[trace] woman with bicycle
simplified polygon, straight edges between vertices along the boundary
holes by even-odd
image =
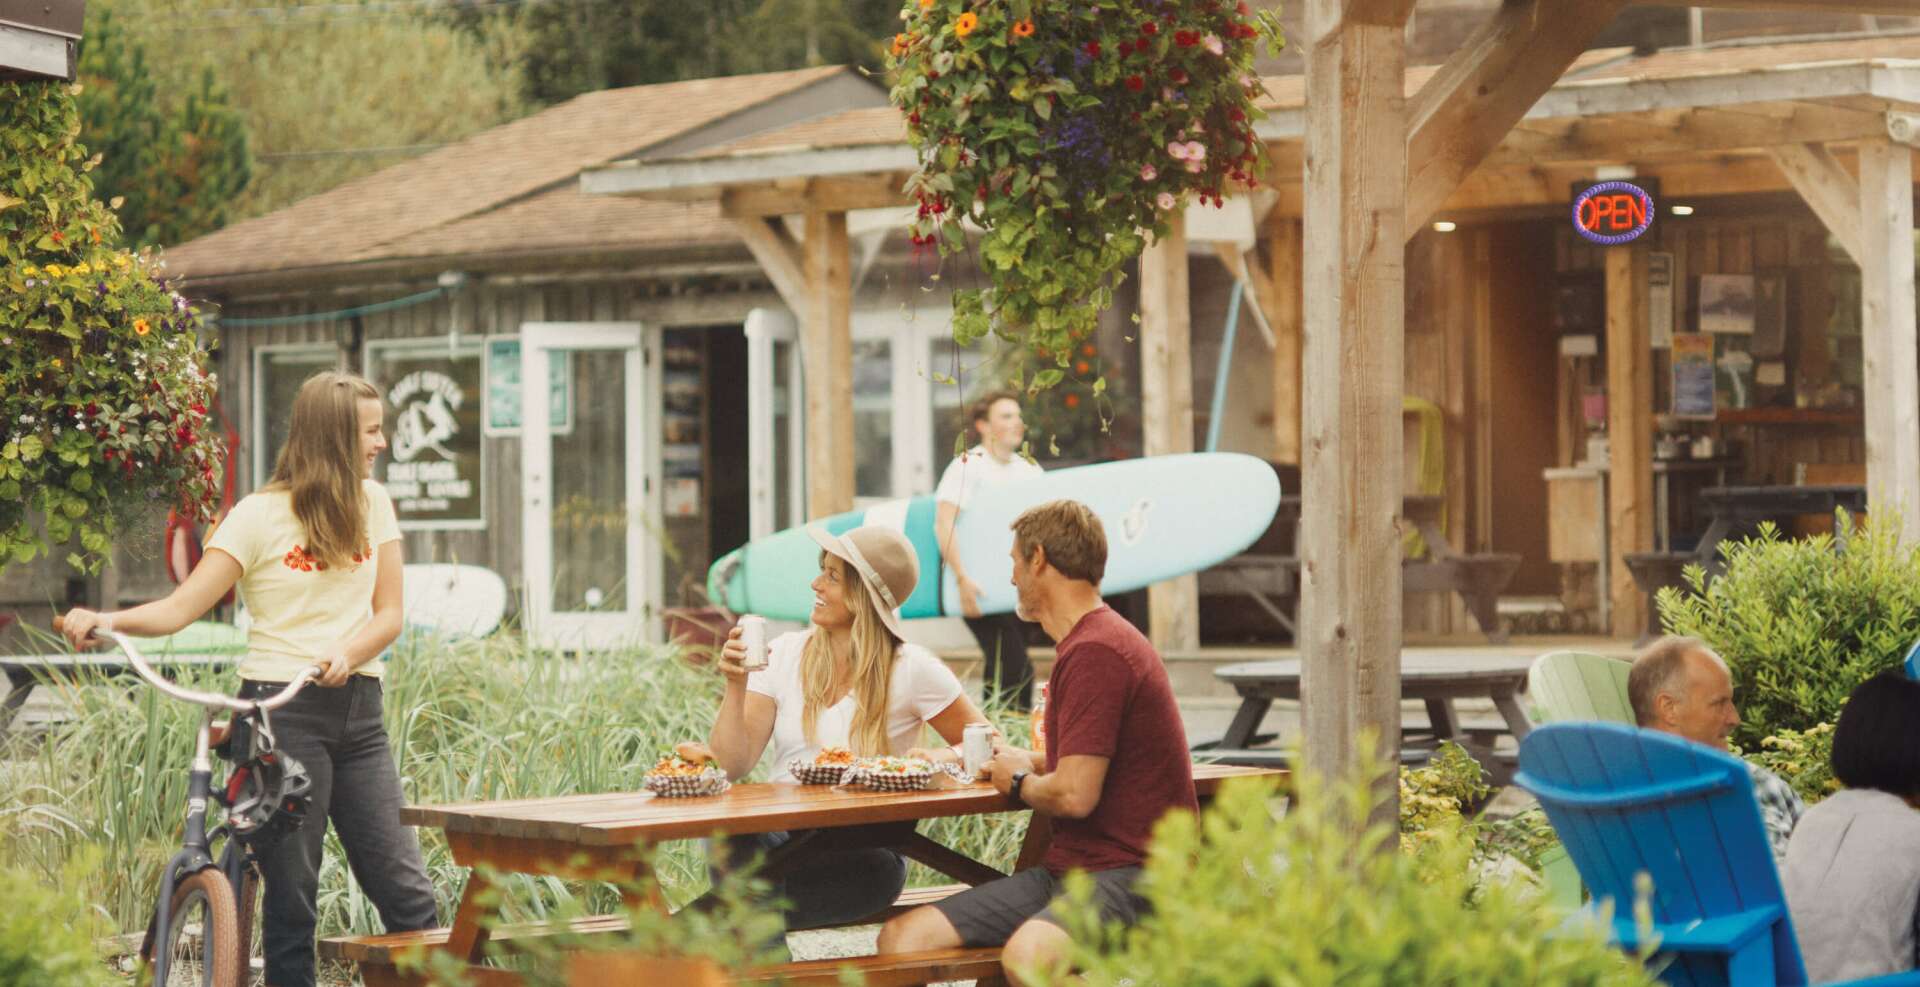
[[[398,820],[403,798],[382,718],[381,655],[402,629],[402,547],[394,508],[384,489],[370,478],[373,461],[386,448],[380,392],[359,376],[328,371],[307,379],[292,404],[289,436],[267,486],[240,501],[210,537],[205,555],[186,580],[163,600],[108,614],[76,609],[65,617],[62,631],[76,648],[95,643],[95,628],[136,636],[170,635],[202,616],[237,583],[251,617],[247,654],[241,665],[243,699],[270,695],[313,665],[319,689],[307,688],[272,716],[278,748],[303,764],[312,780],[307,824],[258,855],[265,886],[263,917],[267,983],[273,987],[311,987],[315,981],[314,944],[318,879],[327,819],[332,821],[356,881],[376,906],[389,933],[437,926],[436,902],[416,835]]]
[[[749,672],[740,627],[733,628],[716,665],[727,685],[707,743],[727,775],[738,779],[751,771],[771,741],[775,781],[794,781],[788,764],[811,761],[827,747],[845,748],[858,755],[905,755],[940,762],[959,762],[957,748],[916,748],[926,726],[957,747],[968,724],[987,721],[945,664],[927,648],[906,643],[897,607],[911,595],[919,576],[916,552],[904,534],[871,523],[835,536],[817,524],[806,529],[822,549],[809,628],[770,641],[766,668]],[[866,827],[855,837],[845,833],[839,848],[811,848],[787,860],[773,882],[789,931],[839,924],[874,915],[892,905],[906,882],[906,862],[893,846],[913,832],[912,823]],[[801,837],[803,833],[776,832],[729,838],[722,865],[739,865]],[[847,840],[865,841],[865,846],[845,846]]]

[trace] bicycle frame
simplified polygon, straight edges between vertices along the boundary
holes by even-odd
[[[195,753],[189,772],[188,808],[182,845],[163,872],[159,898],[147,938],[147,952],[154,957],[153,984],[166,983],[171,956],[156,946],[170,927],[172,896],[179,883],[190,875],[217,865],[212,856],[207,821],[208,803],[212,795],[211,734],[215,712],[228,711],[240,719],[259,719],[256,728],[268,729],[265,714],[287,704],[317,675],[318,669],[307,669],[275,695],[254,701],[186,689],[157,674],[126,635],[102,629],[97,632],[115,644],[130,660],[137,674],[150,685],[172,698],[206,707],[196,734]],[[244,891],[246,871],[251,864],[251,854],[229,830],[218,867],[231,884],[237,897]],[[216,834],[226,829],[224,825],[213,830]]]

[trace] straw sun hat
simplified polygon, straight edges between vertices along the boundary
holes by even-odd
[[[911,543],[904,534],[891,528],[870,524],[854,528],[840,535],[832,534],[820,523],[806,527],[808,534],[826,551],[850,564],[859,575],[878,605],[877,610],[883,622],[896,637],[904,639],[903,625],[898,611],[917,585],[919,573],[918,559]]]

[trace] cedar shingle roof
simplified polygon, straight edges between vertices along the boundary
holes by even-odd
[[[240,222],[167,251],[168,271],[189,278],[255,273],[444,254],[675,241],[704,237],[727,240],[713,204],[668,205],[582,196],[574,179],[583,167],[626,157],[759,104],[850,70],[838,66],[786,72],[687,81],[590,93],[342,185],[272,213]]]

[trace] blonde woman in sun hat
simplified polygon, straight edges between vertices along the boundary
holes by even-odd
[[[767,669],[749,673],[742,668],[746,650],[734,628],[717,664],[727,686],[708,743],[721,767],[734,779],[749,773],[772,742],[774,781],[793,781],[788,762],[810,760],[826,746],[847,747],[859,756],[912,754],[938,761],[958,760],[953,747],[918,748],[925,727],[931,726],[948,744],[959,745],[967,723],[986,721],[946,664],[926,648],[905,642],[897,607],[910,596],[919,578],[918,560],[909,540],[897,530],[870,524],[835,535],[817,523],[806,530],[822,548],[809,627],[769,641]],[[905,883],[905,860],[888,846],[913,828],[909,825],[870,827],[869,845],[801,853],[783,863],[780,874],[769,876],[778,896],[787,902],[785,917],[790,930],[837,924],[874,915],[892,904]],[[730,839],[728,860],[735,863],[784,845],[802,833],[764,833]]]

